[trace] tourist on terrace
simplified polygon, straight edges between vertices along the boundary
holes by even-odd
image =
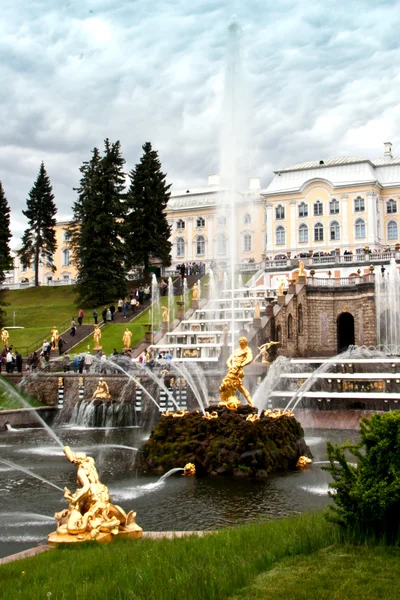
[[[78,322],[80,326],[82,325],[82,321],[84,316],[84,312],[83,309],[79,309],[78,314]]]
[[[98,313],[96,309],[94,309],[92,313],[92,315],[94,319],[94,324],[98,324]]]
[[[121,297],[118,301],[118,312],[122,312],[123,305],[124,303]]]
[[[75,336],[76,330],[76,323],[74,317],[72,317],[70,332],[70,334],[73,338]]]
[[[85,356],[85,368],[86,372],[89,372],[91,365],[92,367],[93,361],[93,357],[89,351],[88,351]]]

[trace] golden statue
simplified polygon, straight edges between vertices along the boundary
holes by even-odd
[[[194,464],[192,463],[187,463],[184,468],[183,471],[183,476],[194,476],[196,473],[196,469]]]
[[[168,323],[169,321],[169,312],[167,307],[166,306],[162,306],[162,322],[164,323]]]
[[[124,345],[124,349],[129,350],[131,346],[131,344],[132,332],[127,328],[126,327],[122,340]]]
[[[283,290],[285,285],[285,281],[283,278],[280,282],[278,289],[278,296],[281,297],[284,295],[283,292]]]
[[[207,420],[218,419],[218,415],[217,411],[212,411],[211,413],[207,411],[206,411],[203,416],[202,418]]]
[[[3,328],[1,330],[1,338],[4,348],[8,348],[9,342],[9,334],[7,330]]]
[[[246,421],[253,422],[260,420],[258,414],[254,413],[252,414],[247,415]]]
[[[304,262],[301,260],[299,260],[299,265],[298,276],[303,277],[307,276],[306,275],[305,269],[304,266]]]
[[[296,467],[301,468],[305,468],[311,466],[313,460],[305,456],[300,456],[296,464]]]
[[[196,283],[194,283],[192,290],[192,300],[198,300],[199,293],[198,290],[198,284]]]
[[[259,319],[260,317],[260,303],[257,301],[256,300],[255,307],[255,311],[254,318]]]
[[[103,377],[100,377],[97,387],[93,394],[92,399],[110,399],[111,397],[108,386]]]
[[[74,453],[69,446],[65,446],[64,452],[68,460],[77,467],[77,483],[82,486],[73,493],[65,486],[64,491],[64,497],[69,503],[69,507],[54,515],[57,522],[57,530],[48,536],[48,543],[52,546],[64,543],[70,543],[95,540],[101,542],[107,542],[112,540],[114,535],[131,539],[142,537],[142,529],[136,523],[136,512],[130,511],[127,515],[122,508],[111,503],[108,488],[100,482],[94,459],[81,452]]]
[[[181,410],[178,410],[174,413],[172,415],[173,418],[179,418],[183,417],[187,414],[189,414],[189,411],[183,409],[179,409]]]
[[[280,343],[281,342],[277,342],[273,341],[274,342],[269,342],[262,345],[262,346],[258,347],[259,352],[254,360],[255,362],[260,355],[262,357],[261,362],[264,364],[269,364],[269,360],[268,359],[269,357],[268,352],[269,348]]]
[[[236,397],[236,391],[242,393],[250,406],[253,406],[250,393],[243,387],[244,367],[251,363],[253,359],[252,352],[245,337],[242,337],[238,340],[240,348],[235,351],[228,359],[226,363],[228,367],[228,373],[224,378],[219,389],[221,401],[219,406],[225,406],[231,410],[236,410],[240,404],[240,400]]]
[[[51,344],[53,349],[56,349],[57,347],[59,336],[59,332],[55,325],[54,327],[51,331],[51,339],[50,337]]]
[[[99,344],[99,342],[101,338],[102,334],[99,325],[95,324],[94,327],[94,335],[93,333],[94,341],[94,350],[99,350],[102,348]]]

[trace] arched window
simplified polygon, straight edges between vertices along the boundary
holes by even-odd
[[[284,245],[285,243],[285,230],[283,226],[280,226],[276,228],[276,245]]]
[[[179,259],[180,258],[185,256],[185,242],[184,238],[180,238],[182,237],[176,239],[176,255]]]
[[[393,199],[389,199],[387,202],[386,206],[387,210],[387,214],[393,214],[397,213],[397,201]]]
[[[318,200],[314,203],[313,208],[313,212],[314,216],[319,216],[323,215],[323,203],[319,200]]]
[[[340,227],[338,222],[337,221],[333,221],[330,225],[330,240],[340,240]]]
[[[252,235],[249,233],[244,233],[242,237],[242,251],[244,252],[248,252],[252,251]]]
[[[276,341],[280,343],[282,340],[281,330],[281,326],[279,324],[276,328]]]
[[[332,199],[329,203],[329,212],[331,215],[334,214],[339,214],[339,201],[336,199]]]
[[[323,227],[322,223],[316,223],[314,227],[314,241],[323,241],[324,239],[324,234]]]
[[[221,233],[217,236],[216,240],[217,248],[217,255],[226,255],[227,249],[227,239],[225,235]]]
[[[364,212],[365,210],[365,200],[359,196],[358,197],[354,199],[354,211],[357,212]]]
[[[205,253],[205,240],[204,236],[200,236],[202,235],[198,236],[196,243],[196,255],[199,256],[203,256]]]
[[[184,230],[185,228],[185,221],[183,219],[179,219],[176,223],[176,229],[179,230]]]
[[[196,220],[196,227],[199,228],[205,227],[205,219],[202,217],[198,217]]]
[[[250,225],[251,223],[251,215],[248,213],[246,213],[243,217],[243,224],[246,225]]]
[[[63,261],[62,266],[69,266],[70,264],[70,251],[68,248],[64,248],[62,252]]]
[[[387,226],[387,236],[388,240],[397,240],[398,238],[398,226],[396,221],[389,221],[389,222]]]
[[[71,235],[70,231],[66,230],[64,230],[63,233],[63,241],[65,242],[69,242],[71,239]]]
[[[308,226],[304,224],[301,224],[299,227],[299,243],[308,243]]]
[[[224,216],[218,216],[217,219],[217,225],[220,226],[226,226],[226,217]]]
[[[355,223],[355,237],[356,239],[360,239],[365,238],[365,223],[363,219],[357,219]]]
[[[308,206],[303,200],[298,206],[298,215],[300,218],[303,217],[307,217],[308,215]]]
[[[300,303],[298,306],[298,333],[301,334],[303,333],[303,311],[302,306]]]
[[[291,340],[293,339],[293,319],[292,315],[290,315],[288,316],[287,325],[288,339]]]
[[[276,217],[277,220],[281,220],[285,218],[285,210],[283,206],[279,204],[275,209]]]

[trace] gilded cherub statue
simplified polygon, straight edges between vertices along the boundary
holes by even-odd
[[[124,349],[129,350],[131,346],[131,344],[132,332],[127,328],[126,327],[122,340],[124,345]]]
[[[240,404],[240,400],[236,397],[236,391],[242,393],[250,406],[253,406],[250,393],[243,387],[244,367],[252,362],[253,358],[252,352],[245,337],[241,337],[238,341],[240,347],[227,359],[228,373],[224,378],[219,389],[221,401],[219,405],[225,406],[231,410],[236,410]]]
[[[111,503],[108,488],[100,482],[94,459],[81,452],[74,453],[69,446],[65,446],[64,451],[67,458],[77,469],[77,483],[81,486],[73,493],[65,486],[64,491],[64,497],[69,503],[69,507],[54,515],[57,522],[57,530],[48,536],[49,545],[56,545],[62,543],[66,543],[95,540],[104,542],[109,541],[115,536],[130,538],[142,538],[142,529],[136,523],[136,512],[130,511],[127,515],[122,508]]]
[[[111,397],[108,386],[103,377],[100,377],[97,387],[93,394],[92,399],[110,399]]]

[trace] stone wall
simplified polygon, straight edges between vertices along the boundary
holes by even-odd
[[[353,287],[318,287],[302,285],[296,287],[295,293],[286,296],[284,304],[276,306],[274,310],[274,317],[268,321],[267,334],[270,338],[281,342],[277,352],[286,356],[333,356],[338,353],[338,319],[344,312],[354,316],[354,344],[359,345],[376,345],[376,328],[374,283],[363,283]]]

